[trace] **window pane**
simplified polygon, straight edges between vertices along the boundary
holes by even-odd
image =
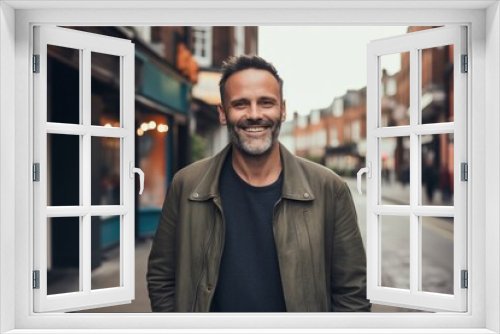
[[[80,291],[80,272],[79,268],[80,254],[80,217],[53,217],[47,219],[47,293],[48,295]]]
[[[96,52],[91,52],[92,77],[91,86],[91,94],[92,98],[91,105],[91,124],[109,127],[120,127],[120,80],[121,76],[120,71],[120,57]]]
[[[380,158],[381,196],[383,204],[400,205],[410,205],[410,137],[407,136],[403,137],[380,138]]]
[[[421,124],[448,122],[453,122],[454,117],[453,106],[454,87],[453,80],[453,45],[443,46],[421,50]]]
[[[120,158],[120,150],[121,138],[97,137],[92,137],[91,142],[92,165],[91,169],[92,175],[91,205],[120,205]]]
[[[410,256],[409,225],[410,221],[408,216],[380,216],[381,234],[381,271],[382,275],[381,280],[381,286],[404,289],[409,289]]]
[[[77,124],[81,124],[80,107],[80,75],[79,71],[80,61],[80,50],[51,45],[47,45],[47,121],[51,122]]]
[[[381,120],[380,127],[410,125],[410,119],[409,115],[410,99],[410,52],[386,55],[380,57],[381,73]]]
[[[120,216],[94,216],[92,219],[92,252],[91,259],[92,263],[91,286],[93,290],[98,289],[116,287],[120,287],[120,234],[121,228]]]
[[[454,151],[453,134],[436,134],[434,135],[427,135],[421,136],[421,150],[422,154],[421,161],[421,183],[422,187],[421,196],[421,201],[422,205],[427,205],[454,206]]]
[[[80,140],[79,136],[73,135],[51,134],[47,134],[47,206],[77,206],[81,204],[80,199]]]
[[[421,247],[422,275],[422,291],[433,292],[448,294],[453,294],[454,274],[454,257],[453,253],[454,247],[454,218],[432,217],[421,217],[421,227],[422,243]]]

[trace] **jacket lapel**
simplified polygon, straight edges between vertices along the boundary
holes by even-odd
[[[231,148],[231,144],[228,144],[223,150],[216,155],[211,158],[208,158],[212,161],[209,165],[207,170],[193,193],[189,197],[190,200],[197,201],[204,201],[210,199],[219,195],[219,179],[222,168],[228,153]]]
[[[295,156],[290,152],[280,143],[280,154],[283,166],[284,174],[284,178],[282,194],[283,198],[302,201],[309,201],[314,200],[315,197],[302,167],[299,163],[301,158]]]

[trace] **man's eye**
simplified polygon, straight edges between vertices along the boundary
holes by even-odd
[[[261,104],[264,107],[273,107],[275,105],[274,101],[262,101]]]
[[[237,102],[233,104],[233,107],[236,108],[244,108],[246,105],[246,103],[242,102]]]

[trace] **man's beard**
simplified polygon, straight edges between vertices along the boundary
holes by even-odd
[[[268,120],[260,120],[256,121],[248,120],[242,121],[237,124],[232,122],[228,119],[227,124],[230,140],[240,152],[249,157],[254,157],[254,158],[268,155],[278,138],[280,131],[282,121],[279,119],[275,122]],[[257,138],[245,137],[245,133],[239,133],[237,129],[239,128],[240,132],[245,130],[241,129],[249,126],[260,126],[272,129],[262,138]]]

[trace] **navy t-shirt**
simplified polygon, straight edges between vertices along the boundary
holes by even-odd
[[[253,187],[240,178],[233,168],[231,154],[229,154],[223,167],[220,179],[220,189],[222,205],[225,222],[225,240],[217,285],[211,306],[211,312],[286,312],[285,304],[273,231],[273,217],[274,207],[281,195],[283,179],[283,172],[277,181],[270,185],[262,187]]]

